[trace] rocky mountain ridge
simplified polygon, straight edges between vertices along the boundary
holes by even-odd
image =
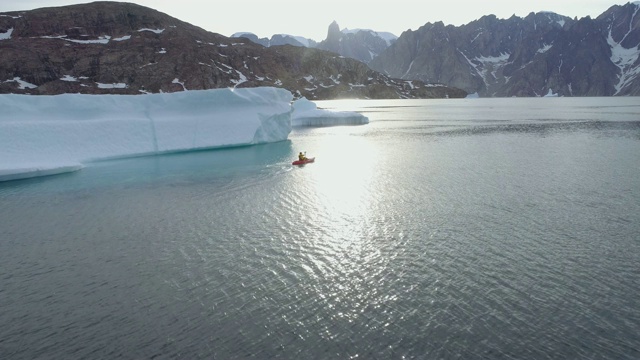
[[[591,96],[640,95],[640,2],[636,1],[622,5],[614,5],[595,19],[589,17],[577,19],[550,12],[531,13],[523,18],[514,15],[508,19],[499,19],[493,15],[488,15],[462,26],[445,25],[441,22],[429,23],[414,31],[409,30],[393,41],[386,43],[374,30],[349,33],[340,30],[336,22],[329,26],[327,38],[319,43],[304,45],[299,42],[295,45],[320,48],[367,63],[373,69],[395,78],[445,84],[485,97],[536,96],[552,95],[559,96]]]
[[[341,29],[335,20],[329,27],[328,31],[327,38],[316,45],[316,48],[334,52],[347,57],[359,60],[365,63],[369,63],[392,44],[396,41],[397,37],[389,33],[380,33],[370,30],[358,30],[350,31]]]
[[[258,38],[258,36],[249,32],[241,32],[233,34],[232,37],[243,37],[266,47],[287,44],[295,46],[301,46],[320,49],[329,51],[367,63],[368,63],[389,47],[398,37],[392,33],[384,32],[379,32],[368,29],[340,29],[339,25],[334,21],[329,26],[326,39],[319,42],[304,37],[285,34],[276,34],[269,38]]]
[[[615,5],[595,19],[589,18],[575,19],[548,12],[532,13],[524,18],[514,16],[508,19],[497,19],[493,14],[462,26],[445,26],[442,22],[428,23],[417,30],[404,32],[397,41],[369,63],[371,68],[393,77],[443,83],[483,96],[494,97],[559,95],[557,96],[589,96],[640,95],[640,1],[621,6]]]
[[[275,86],[288,89],[296,96],[311,99],[358,98],[426,98],[465,97],[465,91],[441,85],[428,85],[420,81],[394,79],[372,70],[363,63],[323,50],[285,45],[266,48],[261,45],[212,33],[152,9],[129,3],[102,1],[93,3],[0,14],[0,93],[47,94],[74,93],[103,94],[136,94],[233,87]]]
[[[250,40],[255,43],[262,45],[266,47],[284,45],[300,46],[307,47],[316,48],[318,43],[313,40],[302,37],[285,34],[275,34],[270,37],[272,38],[258,38],[258,36],[252,33],[248,32],[239,32],[231,35],[232,38],[246,38]]]

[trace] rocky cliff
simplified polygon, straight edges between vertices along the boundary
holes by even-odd
[[[298,36],[283,34],[278,34],[274,35],[270,38],[259,38],[254,33],[241,32],[233,34],[232,37],[243,37],[248,39],[255,43],[260,44],[267,47],[286,44],[320,49],[330,51],[340,55],[358,60],[365,63],[368,63],[389,47],[397,39],[396,35],[386,32],[379,32],[367,29],[340,29],[339,25],[334,21],[329,26],[326,39],[318,43],[314,40]]]
[[[296,95],[314,99],[330,99],[339,97],[362,98],[405,98],[462,97],[467,94],[463,90],[441,86],[427,86],[423,82],[394,79],[370,69],[363,63],[322,50],[285,45],[266,48],[253,42],[212,33],[149,8],[129,3],[111,2],[96,2],[87,4],[5,13],[0,14],[0,93],[56,94],[63,93],[102,93],[137,94],[231,87],[275,86],[288,89]]]
[[[316,48],[334,52],[344,56],[359,60],[365,63],[368,63],[389,47],[395,41],[397,37],[389,33],[379,33],[372,30],[364,30],[360,29],[351,31],[347,30],[341,30],[338,24],[334,21],[329,27],[326,39],[315,45]]]
[[[640,95],[640,2],[613,7],[595,19],[590,18],[574,19],[548,12],[532,13],[524,18],[514,16],[508,19],[498,19],[491,14],[461,27],[447,26],[440,22],[432,24],[428,23],[417,30],[404,32],[396,42],[369,63],[371,68],[393,77],[443,83],[483,96],[540,96],[550,94],[565,96],[587,96]]]

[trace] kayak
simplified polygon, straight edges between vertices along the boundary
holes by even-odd
[[[313,163],[315,159],[315,157],[311,158],[308,158],[304,160],[297,160],[292,162],[292,165],[303,165],[309,163]]]

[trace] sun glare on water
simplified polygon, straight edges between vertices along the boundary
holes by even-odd
[[[309,156],[316,156],[316,161],[300,171],[306,182],[306,190],[311,198],[305,206],[308,210],[307,215],[313,217],[313,230],[308,230],[306,241],[311,251],[305,252],[305,262],[317,271],[312,274],[323,279],[319,284],[309,284],[309,290],[317,293],[316,298],[321,299],[325,306],[334,310],[334,321],[345,320],[351,322],[362,316],[366,309],[382,301],[374,286],[388,267],[388,260],[379,243],[385,236],[385,225],[379,222],[384,211],[389,183],[387,175],[380,165],[385,161],[384,153],[366,137],[353,134],[354,128],[330,129],[333,134],[309,150]]]
[[[310,185],[318,200],[317,207],[334,220],[339,220],[335,217],[352,218],[364,212],[372,199],[372,184],[375,159],[374,148],[364,140],[351,136],[340,135],[320,145],[316,151],[318,156],[310,178]]]

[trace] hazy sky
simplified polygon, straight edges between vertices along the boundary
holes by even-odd
[[[251,32],[261,37],[270,37],[274,34],[282,33],[310,38],[319,42],[326,37],[329,24],[335,20],[341,28],[355,29],[359,28],[390,32],[398,36],[407,29],[415,30],[428,22],[442,21],[446,24],[459,25],[465,24],[477,19],[484,15],[493,14],[500,18],[510,18],[513,14],[524,18],[529,12],[550,11],[566,16],[579,18],[587,16],[596,17],[612,6],[625,4],[629,1],[609,0],[445,0],[436,1],[420,0],[397,0],[385,1],[359,0],[328,0],[318,1],[296,0],[249,0],[231,1],[209,0],[127,0],[130,2],[153,8],[169,15],[211,31],[228,36],[236,32]],[[20,10],[28,10],[41,7],[58,6],[91,2],[83,0],[0,0],[0,12]]]

